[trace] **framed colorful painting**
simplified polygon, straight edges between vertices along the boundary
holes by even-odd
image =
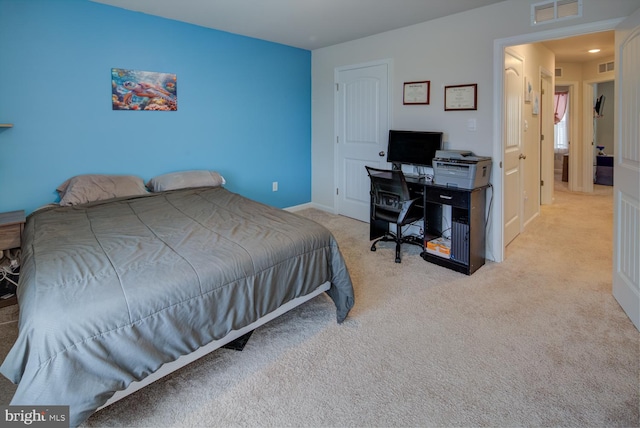
[[[149,111],[177,111],[177,79],[176,74],[112,68],[111,72],[112,78],[112,110]]]

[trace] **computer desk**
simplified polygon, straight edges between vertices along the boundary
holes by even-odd
[[[465,274],[470,275],[485,264],[485,254],[486,232],[485,228],[486,196],[487,185],[473,189],[466,189],[437,185],[428,179],[405,176],[411,195],[420,198],[419,203],[423,209],[422,229],[424,236],[422,237],[423,249],[421,256],[424,260]],[[450,236],[451,242],[450,257],[441,256],[427,251],[427,242],[443,236]],[[389,222],[370,220],[370,240],[383,236],[389,228]],[[443,221],[443,206],[451,206],[450,226]]]

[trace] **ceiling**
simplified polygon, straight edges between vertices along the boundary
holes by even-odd
[[[132,0],[92,0],[92,1],[202,26],[309,50],[316,49],[423,22],[496,3],[504,0]]]
[[[555,40],[551,40],[543,42],[545,46],[555,53],[556,62],[583,62],[612,57],[614,56],[614,31],[607,31],[605,32],[595,33]],[[597,53],[588,53],[587,51],[594,48],[602,49]]]
[[[237,34],[304,49],[312,50],[435,19],[499,2],[504,0],[132,0],[91,0],[95,2]],[[556,54],[556,62],[584,62],[614,55],[614,33],[611,31],[543,42],[546,46]],[[587,50],[598,46],[602,52],[588,55]]]

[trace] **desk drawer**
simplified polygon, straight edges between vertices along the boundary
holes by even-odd
[[[460,191],[453,189],[435,189],[431,188],[427,190],[426,201],[436,203],[467,209],[469,208],[469,191]]]
[[[14,224],[16,225],[4,226],[0,228],[0,250],[12,249],[20,247],[21,243],[21,224]]]

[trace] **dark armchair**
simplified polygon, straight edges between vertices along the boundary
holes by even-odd
[[[411,198],[410,193],[403,172],[399,170],[393,170],[379,169],[365,166],[371,181],[371,221],[383,221],[396,224],[396,233],[387,231],[382,237],[375,240],[371,247],[371,251],[376,251],[376,244],[381,241],[390,241],[396,243],[396,263],[401,263],[401,244],[406,243],[423,247],[422,241],[413,236],[402,237],[402,227],[421,219],[423,215],[423,209],[417,202],[422,198]]]

